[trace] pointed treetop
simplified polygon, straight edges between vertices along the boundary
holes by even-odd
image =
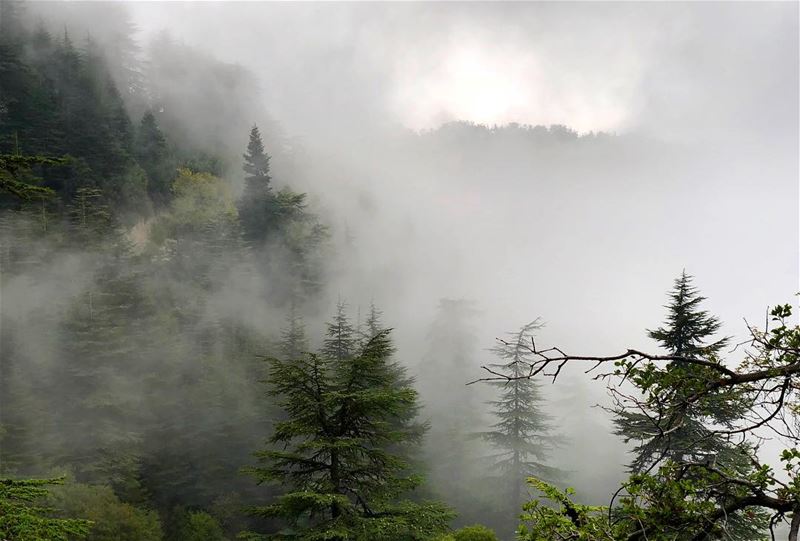
[[[371,302],[365,325],[365,338],[368,340],[375,336],[384,330],[381,319],[383,313],[376,306],[374,302]]]
[[[665,307],[668,311],[666,325],[654,330],[648,330],[649,337],[655,340],[665,349],[676,355],[683,355],[690,356],[695,355],[714,354],[720,351],[728,342],[728,337],[715,341],[710,341],[712,336],[721,329],[721,321],[707,311],[700,308],[701,303],[707,299],[699,294],[699,290],[693,285],[693,277],[684,271],[679,278],[675,280],[673,288],[669,294],[670,301]]]
[[[269,173],[270,165],[269,167],[270,157],[266,154],[260,132],[255,124],[251,129],[247,151],[243,156],[244,160],[243,170],[247,173],[245,180],[249,188],[254,184],[260,184],[262,189],[267,189],[271,179]]]
[[[302,317],[298,312],[295,301],[293,299],[289,313],[286,318],[287,324],[282,333],[282,339],[279,347],[282,358],[286,360],[297,359],[302,355],[309,350],[308,341],[305,330],[305,325]]]
[[[326,324],[327,329],[326,333],[326,337],[323,342],[322,353],[331,359],[344,360],[351,358],[354,353],[356,342],[353,327],[346,314],[346,310],[347,304],[340,300],[337,304],[337,311],[332,321]]]

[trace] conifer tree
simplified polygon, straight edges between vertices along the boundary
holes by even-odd
[[[62,483],[61,479],[25,480],[0,479],[0,539],[12,541],[73,541],[84,538],[88,535],[91,524],[85,520],[52,518],[52,509],[45,508],[38,504],[48,493],[48,486]]]
[[[148,175],[148,192],[154,201],[161,204],[166,203],[173,175],[169,168],[168,148],[166,140],[152,112],[148,111],[142,117],[135,143],[136,155],[140,165]]]
[[[382,314],[373,301],[370,306],[364,326],[364,330],[361,333],[364,339],[367,341],[376,335],[384,329],[381,322]]]
[[[260,132],[255,124],[251,130],[247,151],[243,156],[245,161],[243,168],[246,174],[245,178],[246,188],[252,195],[262,195],[271,192],[271,178],[269,174],[270,166],[270,157],[266,154]]]
[[[275,226],[278,210],[278,206],[275,195],[272,190],[270,173],[270,157],[265,151],[260,132],[256,125],[251,129],[247,151],[243,156],[244,161],[243,168],[245,175],[245,187],[239,205],[239,214],[245,237],[250,243],[259,243],[264,241]]]
[[[668,311],[666,325],[647,332],[669,355],[714,358],[727,342],[726,338],[714,340],[713,336],[720,328],[720,320],[699,307],[705,299],[692,284],[692,277],[684,272],[676,281],[669,295],[670,301],[666,307]],[[695,455],[700,458],[726,449],[718,438],[708,437],[708,429],[696,419],[686,418],[681,429],[673,432],[668,438],[657,437],[658,430],[646,416],[631,411],[620,411],[615,421],[617,434],[622,435],[626,441],[639,441],[633,452],[635,456],[630,468],[632,472],[645,471],[658,461],[668,458]],[[719,411],[717,420],[723,423],[736,412]],[[677,371],[693,370],[692,368],[673,363],[670,368]]]
[[[477,313],[474,302],[464,299],[441,299],[428,336],[428,350],[419,369],[419,387],[425,405],[424,414],[431,422],[431,430],[425,442],[426,461],[430,469],[431,486],[458,511],[457,526],[468,525],[460,519],[486,522],[486,511],[493,503],[493,496],[484,491],[471,490],[484,478],[485,465],[481,463],[482,452],[479,439],[474,437],[476,426],[484,426],[482,400],[486,389],[463,385],[448,386],[447,392],[442,392],[442,382],[460,381],[465,383],[471,379],[471,370],[479,371],[479,362],[475,357],[479,350],[475,320]]]
[[[400,499],[404,493],[419,485],[420,478],[409,473],[407,461],[387,448],[395,443],[418,444],[421,434],[411,422],[400,422],[416,405],[417,395],[413,388],[397,384],[390,362],[393,347],[387,330],[379,333],[356,352],[342,358],[311,354],[290,361],[270,359],[270,385],[287,417],[276,425],[269,448],[256,454],[263,465],[250,470],[260,482],[279,482],[290,489],[271,504],[253,511],[256,516],[284,519],[287,527],[269,536],[250,534],[245,538],[353,540],[423,540],[445,530],[451,513],[439,503],[414,503]]]
[[[346,313],[347,304],[343,301],[338,301],[337,306],[336,313],[332,321],[326,324],[327,329],[321,352],[329,358],[341,361],[349,360],[355,352],[357,341],[357,337],[354,329]]]
[[[520,512],[523,496],[527,493],[525,479],[532,477],[552,481],[560,477],[560,472],[545,463],[550,451],[558,442],[551,434],[550,418],[541,411],[540,383],[524,377],[529,372],[530,360],[530,346],[534,331],[543,325],[537,320],[521,327],[517,332],[509,333],[511,339],[502,341],[491,350],[502,362],[489,365],[492,369],[513,379],[506,382],[492,382],[499,390],[500,398],[489,403],[493,406],[492,414],[497,420],[489,430],[478,434],[496,449],[497,453],[492,456],[493,468],[499,475],[502,487],[507,490],[507,510],[511,518]]]
[[[298,314],[296,304],[293,300],[291,304],[290,311],[287,317],[287,325],[282,332],[281,342],[278,348],[282,359],[293,359],[298,358],[309,350],[308,341],[306,336],[305,327],[302,317]]]
[[[709,424],[728,426],[744,413],[736,404],[726,401],[709,411],[705,419],[685,414],[679,407],[665,417],[675,423],[665,436],[660,434],[665,431],[649,417],[636,411],[618,407],[614,421],[616,434],[622,436],[626,442],[636,442],[633,452],[634,458],[629,467],[632,473],[649,472],[668,459],[678,462],[689,460],[701,462],[710,460],[719,465],[744,473],[752,471],[752,465],[744,449],[748,444],[738,447],[713,431]],[[700,307],[705,299],[693,284],[693,278],[684,271],[675,281],[666,306],[668,313],[665,326],[648,331],[648,336],[657,342],[669,355],[717,361],[719,352],[728,344],[729,338],[713,338],[721,326],[719,319]],[[766,525],[765,516],[751,513],[747,521],[737,513],[730,517],[730,527],[738,539],[761,539]],[[679,378],[701,377],[702,367],[684,363],[671,362],[667,369]],[[684,396],[675,396],[675,404],[682,400]],[[662,406],[670,409],[670,403]]]

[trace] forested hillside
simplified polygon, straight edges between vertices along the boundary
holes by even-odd
[[[739,155],[727,162],[679,143],[601,132],[579,133],[565,126],[483,125],[453,120],[431,130],[347,133],[332,141],[290,136],[271,117],[256,75],[164,32],[143,37],[122,4],[63,5],[0,0],[0,539],[11,541],[218,541],[238,539],[426,541],[658,540],[761,539],[788,523],[795,541],[800,522],[796,421],[800,334],[788,304],[773,309],[764,329],[749,325],[739,350],[688,271],[679,274],[664,303],[662,277],[672,275],[677,248],[698,227],[759,200],[733,200],[742,178],[732,179],[717,208],[684,198],[700,171],[718,180],[734,168],[743,176],[757,168]],[[663,324],[632,312],[605,283],[626,291],[647,280],[660,293],[643,297]],[[642,251],[656,244],[659,274],[653,277],[636,257],[617,257],[617,250]],[[779,461],[764,458],[761,446],[767,429],[782,439]],[[632,345],[611,340],[616,325],[642,339]],[[563,321],[552,334],[540,316]],[[676,206],[688,209],[688,219],[673,220]],[[591,353],[598,348],[613,348],[610,358]],[[702,251],[712,260],[726,245]],[[614,267],[602,283],[597,267]],[[641,269],[632,278],[620,268]]]
[[[244,504],[270,495],[238,472],[267,438],[277,407],[261,386],[265,373],[263,358],[284,348],[275,314],[304,311],[323,287],[326,228],[307,207],[304,194],[291,191],[286,179],[273,181],[259,131],[253,127],[249,146],[239,148],[239,160],[210,142],[184,138],[181,114],[191,118],[191,111],[163,113],[185,99],[148,84],[148,70],[169,69],[126,54],[100,43],[87,34],[45,25],[28,14],[24,4],[3,1],[0,46],[0,161],[2,178],[2,391],[2,467],[4,475],[67,477],[67,485],[54,495],[68,513],[106,524],[91,535],[98,539],[220,538],[240,531]],[[236,313],[235,296],[256,295],[272,318],[255,328]],[[152,60],[180,63],[181,52],[160,44]],[[238,180],[244,166],[245,197],[239,197],[230,175]],[[227,103],[220,97],[211,104],[191,102],[191,106],[216,108]],[[182,528],[210,528],[217,533],[185,533]]]

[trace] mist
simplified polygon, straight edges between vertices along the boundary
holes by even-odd
[[[113,328],[133,342],[118,348],[140,364],[99,371],[98,379],[133,412],[116,427],[147,469],[180,457],[183,440],[169,441],[183,427],[218,427],[229,441],[212,438],[193,466],[216,464],[233,475],[267,439],[277,414],[262,390],[245,383],[265,377],[259,357],[274,355],[290,311],[302,315],[312,349],[321,347],[327,323],[343,302],[355,326],[365,324],[371,304],[381,310],[383,323],[392,329],[396,359],[414,380],[430,430],[421,454],[432,494],[457,508],[456,526],[500,520],[484,510],[479,478],[489,444],[471,440],[462,479],[448,478],[449,429],[461,422],[466,433],[486,430],[496,390],[486,383],[466,384],[486,376],[498,339],[541,317],[536,342],[575,354],[615,355],[629,349],[659,351],[646,332],[665,322],[668,290],[684,270],[693,276],[707,310],[724,322],[719,334],[739,343],[749,335],[746,323],[761,324],[770,305],[797,302],[800,257],[798,140],[798,3],[491,3],[31,2],[23,4],[26,28],[44,25],[56,37],[68,30],[76,45],[88,35],[98,41],[134,126],[151,110],[182,167],[214,173],[225,185],[211,197],[220,229],[247,189],[241,162],[253,124],[262,130],[273,186],[304,194],[310,218],[299,234],[306,240],[314,223],[326,227],[326,241],[298,256],[294,241],[272,239],[246,251],[235,233],[220,233],[209,249],[183,220],[177,196],[135,204],[120,195],[119,230],[133,251],[121,260],[98,247],[22,230],[23,216],[4,209],[2,311],[9,381],[20,393],[47,396],[33,411],[15,411],[25,429],[54,440],[52,450],[78,445],[80,457],[99,446],[90,436],[81,445],[51,410],[84,390],[56,385],[64,358],[80,357],[63,336],[76,300],[89,291],[118,289],[116,282],[101,283],[104,265],[123,283],[136,277],[136,317]],[[556,379],[540,378],[543,409],[564,441],[549,459],[584,501],[603,506],[625,477],[631,449],[615,434],[606,387],[572,364]],[[261,488],[240,475],[226,485],[216,478],[201,491],[181,486],[160,496],[155,484],[168,482],[169,470],[153,474],[146,488],[164,508],[220,509],[222,494],[247,503]],[[31,475],[68,474],[95,484],[101,477],[68,471],[52,452],[44,472],[20,464],[18,471]],[[227,534],[243,524],[235,513],[218,511]],[[782,443],[770,439],[759,451],[772,462]],[[138,491],[110,481],[123,500],[136,501]],[[188,411],[209,399],[212,409]]]

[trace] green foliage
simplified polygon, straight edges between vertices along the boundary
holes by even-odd
[[[486,483],[487,471],[480,439],[475,437],[476,422],[481,422],[485,408],[481,402],[483,388],[462,385],[470,379],[470,371],[479,369],[480,363],[477,357],[481,350],[477,338],[480,334],[475,324],[475,318],[478,313],[474,302],[464,299],[440,299],[435,317],[427,334],[427,349],[419,369],[418,388],[425,404],[424,415],[430,420],[431,429],[425,440],[425,459],[430,468],[430,485],[437,495],[453,506],[458,515],[456,526],[466,525],[469,520],[500,527],[493,520],[496,510],[504,504],[493,490],[474,491],[474,486],[482,486]],[[447,386],[447,392],[442,392],[443,385]]]
[[[222,222],[233,222],[236,218],[236,211],[229,185],[223,180],[208,173],[198,173],[185,168],[179,168],[172,186],[174,197],[172,205],[172,215],[173,219],[179,227],[201,227],[209,223]]]
[[[47,487],[63,483],[63,479],[23,480],[6,479],[0,479],[0,539],[11,541],[72,541],[86,538],[91,522],[84,519],[67,519],[54,517],[52,508],[44,507],[41,503],[48,493]]]
[[[669,411],[656,412],[658,405],[669,403],[679,407],[687,417],[716,407],[747,412],[730,423],[731,435],[739,435],[738,455],[720,453],[700,459],[688,453],[672,456],[648,471],[633,473],[623,484],[611,513],[601,508],[582,506],[571,501],[571,492],[563,493],[541,481],[532,478],[531,483],[557,506],[547,506],[537,500],[527,503],[521,535],[525,540],[564,539],[609,540],[700,540],[722,538],[761,539],[768,524],[772,528],[791,512],[796,517],[800,495],[798,451],[791,446],[782,452],[783,473],[777,475],[770,465],[762,464],[750,440],[758,435],[759,428],[772,418],[779,418],[796,409],[796,401],[785,393],[800,370],[800,327],[788,323],[792,309],[786,304],[771,310],[774,327],[766,332],[751,328],[751,347],[737,371],[723,366],[715,370],[706,357],[693,356],[670,362],[687,364],[693,370],[684,370],[679,378],[670,364],[662,368],[655,359],[630,351],[625,359],[618,362],[617,375],[637,383],[643,394],[639,403],[655,421],[671,415]],[[779,430],[792,430],[791,425],[784,424]],[[711,435],[726,435],[724,429]],[[731,460],[731,456],[740,456],[742,461]]]
[[[40,156],[0,155],[0,192],[6,192],[19,199],[26,200],[40,199],[52,196],[54,193],[51,189],[35,184],[42,181],[31,174],[33,167],[60,166],[69,163],[68,158],[55,158]]]
[[[286,326],[283,330],[279,347],[279,352],[283,359],[289,360],[299,358],[309,350],[309,346],[302,317],[297,312],[296,302],[292,302],[289,313],[287,316]]]
[[[202,511],[192,511],[178,510],[177,526],[173,534],[167,537],[167,541],[225,541],[224,531],[218,521],[213,516],[206,512]]]
[[[675,281],[674,288],[669,294],[670,302],[668,306],[667,325],[654,330],[648,331],[648,335],[659,343],[661,347],[677,356],[690,356],[716,354],[730,341],[726,338],[709,342],[710,338],[720,330],[722,324],[717,318],[700,308],[701,303],[706,299],[699,294],[698,289],[692,284],[693,278],[684,271]]]
[[[332,321],[326,324],[326,335],[323,341],[322,353],[328,358],[341,361],[345,361],[351,358],[355,352],[358,342],[355,330],[349,320],[346,313],[346,303],[341,301],[337,304],[336,313]]]
[[[86,517],[93,522],[87,541],[161,541],[162,537],[161,524],[158,515],[155,511],[138,508],[131,504],[120,501],[109,486],[97,486],[71,483],[54,490],[50,499],[53,507],[70,517]]]
[[[500,398],[491,402],[493,416],[497,419],[490,430],[477,434],[492,445],[496,452],[491,458],[493,470],[499,474],[498,481],[506,503],[505,508],[509,521],[518,514],[525,491],[524,479],[534,476],[552,481],[564,475],[559,470],[544,463],[552,449],[558,443],[558,439],[551,435],[552,428],[549,417],[542,411],[539,382],[525,376],[529,373],[533,332],[543,326],[537,321],[533,321],[511,334],[508,340],[502,341],[491,350],[503,363],[489,365],[495,372],[508,376],[509,381],[492,382],[499,389]]]
[[[539,479],[529,478],[526,482],[541,493],[544,500],[536,499],[527,502],[523,507],[522,522],[518,531],[518,540],[523,541],[543,541],[556,539],[590,541],[613,541],[617,539],[612,531],[607,530],[606,511],[604,507],[582,505],[574,502],[572,498],[574,491],[569,488],[563,491]]]
[[[148,192],[155,202],[163,204],[167,201],[171,182],[174,175],[171,159],[166,140],[152,112],[148,111],[142,117],[135,142],[135,154],[140,165],[148,176]]]
[[[322,287],[322,249],[328,233],[308,209],[306,197],[287,188],[271,190],[270,241],[249,251],[243,244],[237,209],[232,198],[225,154],[211,154],[179,129],[187,120],[174,118],[181,95],[166,96],[141,76],[132,29],[121,22],[114,7],[104,7],[102,37],[113,35],[113,42],[99,42],[61,25],[57,12],[37,23],[26,16],[23,2],[0,0],[0,263],[4,287],[10,285],[26,310],[4,310],[0,334],[0,443],[3,475],[69,471],[81,483],[108,484],[111,489],[65,488],[75,502],[88,501],[104,511],[91,535],[107,538],[156,538],[134,524],[151,505],[166,517],[177,503],[193,509],[189,519],[200,538],[215,538],[219,532],[202,512],[229,494],[222,526],[228,535],[245,527],[241,509],[258,489],[236,472],[266,435],[275,412],[258,387],[264,368],[256,356],[273,337],[269,328],[251,329],[228,304],[230,290],[250,295],[252,283],[266,284],[265,311],[283,310],[289,298],[301,303]],[[235,105],[237,99],[227,92],[208,101]],[[59,504],[78,517],[80,509],[61,499]],[[264,162],[254,174],[268,176],[268,157]],[[108,522],[131,526],[114,534]],[[220,126],[219,140],[227,138],[228,126]],[[126,504],[111,501],[112,490]],[[191,165],[176,173],[177,163]]]
[[[269,537],[277,539],[424,539],[445,528],[451,513],[439,503],[419,504],[399,499],[401,495],[419,485],[422,479],[408,471],[409,464],[392,445],[417,445],[423,433],[407,414],[416,408],[417,394],[412,388],[398,381],[398,373],[390,359],[393,349],[387,329],[344,357],[331,350],[335,356],[308,354],[291,360],[270,359],[269,383],[286,417],[275,425],[270,448],[256,453],[263,466],[248,469],[261,482],[277,482],[289,486],[289,491],[267,506],[250,510],[255,516],[283,519],[288,527]],[[339,324],[350,329],[340,303]]]
[[[254,125],[251,130],[247,150],[243,157],[245,161],[243,168],[246,174],[245,180],[247,188],[253,194],[262,193],[264,194],[270,191],[270,182],[269,167],[270,157],[266,154],[259,129]]]
[[[281,212],[281,208],[288,203],[291,207],[291,202],[286,200],[286,194],[283,201],[279,202],[272,190],[269,172],[269,166],[270,156],[265,152],[260,132],[256,125],[251,130],[247,151],[244,155],[245,187],[239,206],[239,213],[246,239],[252,243],[262,243],[277,226],[277,215]]]
[[[482,525],[473,525],[464,527],[452,533],[453,541],[499,541],[495,533],[490,529]]]
[[[284,298],[296,302],[298,295],[317,293],[322,285],[323,252],[328,238],[328,229],[318,221],[317,216],[307,211],[306,194],[295,192],[288,188],[273,190],[269,169],[270,156],[265,152],[259,129],[255,125],[251,131],[247,152],[244,156],[245,186],[243,193],[237,204],[243,239],[259,255],[262,262],[279,270],[278,274],[291,275],[291,280],[276,283],[274,288]]]
[[[704,397],[703,401],[695,401],[688,410],[685,405],[686,398],[703,391],[709,378],[718,376],[714,368],[672,360],[663,370],[654,363],[639,363],[628,359],[617,362],[617,372],[628,374],[628,380],[650,398],[644,407],[621,403],[617,410],[616,433],[623,436],[626,442],[636,441],[635,457],[630,467],[633,473],[649,472],[665,460],[684,461],[702,461],[712,457],[716,463],[744,476],[752,472],[751,451],[749,444],[737,445],[714,433],[712,426],[730,427],[748,409],[736,390],[727,389]],[[670,295],[666,325],[648,333],[671,356],[701,359],[713,363],[721,363],[718,354],[728,341],[725,337],[714,341],[713,336],[721,327],[719,320],[700,307],[704,299],[692,284],[692,277],[683,272],[675,283]],[[741,539],[758,539],[767,525],[766,516],[758,515],[746,519],[735,513],[730,516],[730,525]]]
[[[70,241],[74,246],[86,249],[95,249],[108,252],[118,249],[124,250],[124,246],[115,217],[105,201],[101,189],[82,187],[77,190],[75,195],[67,208],[70,225]]]

